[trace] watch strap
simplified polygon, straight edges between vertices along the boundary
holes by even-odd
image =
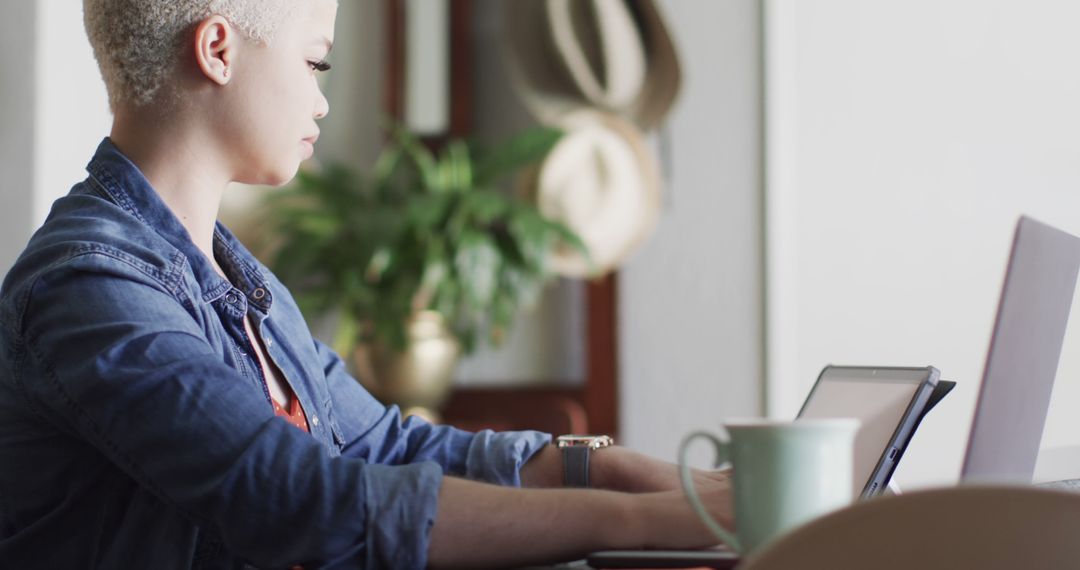
[[[564,486],[585,488],[589,487],[589,461],[591,449],[587,446],[581,445],[563,447]]]

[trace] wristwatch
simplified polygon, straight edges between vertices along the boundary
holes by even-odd
[[[564,487],[589,487],[589,462],[591,450],[607,447],[614,445],[614,440],[608,435],[564,435],[558,437],[556,441],[558,448],[562,450],[564,467]]]

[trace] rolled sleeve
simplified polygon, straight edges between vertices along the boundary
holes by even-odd
[[[522,466],[534,455],[551,442],[552,435],[534,431],[496,432],[485,430],[475,434],[469,445],[466,463],[466,476],[470,478],[508,486],[520,486],[520,471]]]
[[[368,516],[372,523],[367,526],[367,568],[422,568],[426,566],[428,546],[437,510],[438,496],[441,486],[443,473],[439,465],[433,462],[421,462],[402,466],[368,465],[365,475],[368,510]]]

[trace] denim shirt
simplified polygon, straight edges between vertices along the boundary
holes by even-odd
[[[219,568],[256,567],[423,568],[443,474],[518,486],[520,466],[551,440],[539,432],[472,433],[400,416],[399,409],[378,404],[349,374],[340,358],[312,336],[287,289],[219,223],[214,236],[214,254],[229,280],[220,277],[140,171],[106,137],[87,168],[90,176],[57,202],[4,281],[0,299],[0,566],[15,568]],[[302,405],[310,427],[310,435],[276,416],[242,322],[249,314],[268,351]]]

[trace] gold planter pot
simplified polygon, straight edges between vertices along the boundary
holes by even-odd
[[[359,346],[353,358],[360,382],[377,398],[384,403],[400,405],[404,415],[418,415],[430,421],[440,421],[438,411],[448,396],[452,385],[453,374],[461,353],[460,344],[448,328],[441,314],[433,311],[420,311],[410,319],[407,328],[409,343],[405,351],[401,352],[378,344]]]

